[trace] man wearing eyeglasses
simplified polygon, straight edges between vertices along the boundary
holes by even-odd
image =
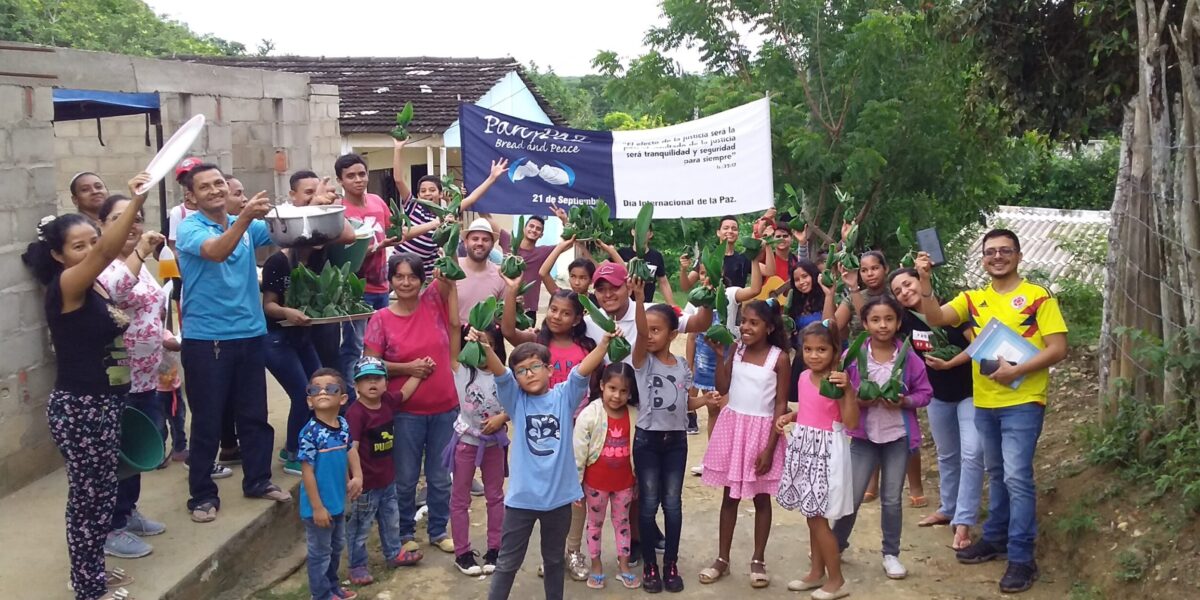
[[[983,447],[990,488],[988,518],[984,524],[982,538],[955,554],[963,564],[978,564],[1007,555],[1008,567],[998,586],[1004,594],[1028,590],[1040,575],[1033,555],[1037,531],[1033,459],[1043,423],[1050,367],[1064,359],[1067,353],[1066,326],[1057,302],[1046,288],[1027,281],[1018,274],[1021,252],[1017,234],[1005,229],[994,229],[983,236],[983,266],[992,281],[985,289],[961,292],[953,301],[940,306],[933,295],[930,277],[932,263],[926,252],[919,253],[915,263],[920,276],[922,300],[921,310],[931,326],[955,326],[967,322],[976,336],[993,318],[1038,348],[1038,353],[1020,365],[1000,357],[973,363],[975,422]]]

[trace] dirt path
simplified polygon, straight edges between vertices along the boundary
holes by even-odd
[[[1004,562],[964,567],[956,562],[949,546],[952,537],[947,527],[919,528],[915,523],[931,509],[905,509],[901,559],[911,573],[905,581],[887,580],[879,563],[879,514],[877,502],[863,506],[846,560],[845,572],[854,598],[930,599],[961,599],[1000,598],[997,583],[1004,570]],[[752,537],[753,507],[744,502],[735,536],[731,574],[714,585],[700,585],[696,574],[715,557],[720,491],[703,485],[699,477],[687,476],[684,489],[684,522],[680,567],[686,582],[685,597],[726,598],[739,593],[764,598],[807,598],[807,594],[786,591],[786,582],[803,574],[808,566],[808,532],[801,515],[774,506],[772,535],[767,550],[767,565],[773,581],[767,590],[751,590],[748,579]],[[486,598],[488,578],[471,578],[461,575],[453,565],[453,556],[426,546],[426,558],[418,567],[389,571],[378,562],[378,542],[372,542],[372,573],[381,581],[360,590],[361,598],[422,598]],[[565,598],[617,598],[640,597],[644,592],[614,587],[615,564],[611,534],[607,528],[603,541],[610,586],[597,592],[576,581],[567,581]],[[538,553],[535,539],[514,587],[512,598],[542,598],[542,580],[537,577]],[[1069,582],[1060,582],[1044,569],[1043,580],[1021,599],[1068,598]],[[305,578],[303,568],[260,598],[304,598]],[[472,538],[477,543],[484,538],[482,497],[473,499]],[[926,491],[929,498],[936,498],[935,462],[930,448],[925,448]],[[703,435],[689,437],[689,466],[699,463],[707,443]],[[418,535],[423,542],[424,532],[419,524]]]

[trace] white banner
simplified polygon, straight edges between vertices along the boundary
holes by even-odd
[[[771,207],[774,202],[769,100],[764,98],[736,108],[693,121],[656,129],[613,132],[612,158],[617,218],[630,219],[635,217],[644,201],[655,204],[655,219],[713,217],[762,211]]]

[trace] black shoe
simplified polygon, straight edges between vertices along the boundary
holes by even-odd
[[[455,563],[459,571],[468,576],[477,576],[482,574],[483,572],[477,561],[477,553],[473,551],[471,552],[465,552],[456,556]]]
[[[1003,593],[1019,593],[1030,589],[1039,577],[1040,573],[1035,560],[1028,563],[1017,563],[1009,562],[1006,571],[999,584],[1000,591]]]
[[[665,588],[668,592],[677,593],[683,591],[684,587],[684,582],[682,578],[679,574],[676,562],[664,563],[664,568],[663,583]]]
[[[632,541],[630,547],[630,554],[628,560],[628,566],[632,568],[638,566],[641,560],[641,554],[642,550],[640,541]]]
[[[699,433],[697,413],[695,412],[688,412],[688,420],[686,428],[686,433],[689,435],[696,435]]]
[[[644,567],[643,574],[642,588],[649,594],[660,593],[663,589],[663,582],[659,575],[658,569],[656,564],[649,564]]]
[[[963,564],[977,564],[997,559],[1006,556],[1006,549],[997,546],[982,539],[973,543],[968,547],[956,552],[957,561]]]
[[[484,561],[484,565],[483,570],[486,575],[494,572],[498,558],[499,549],[494,548],[488,550],[483,557]]]

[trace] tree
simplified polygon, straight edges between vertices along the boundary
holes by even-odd
[[[0,39],[38,44],[143,56],[194,55],[242,55],[247,51],[243,44],[208,35],[197,35],[182,23],[157,15],[141,0],[0,0]]]
[[[564,117],[570,126],[582,129],[596,129],[598,125],[598,116],[593,110],[592,94],[587,90],[559,76],[552,69],[542,72],[535,63],[531,62],[526,71],[527,76],[531,79],[547,102]]]

